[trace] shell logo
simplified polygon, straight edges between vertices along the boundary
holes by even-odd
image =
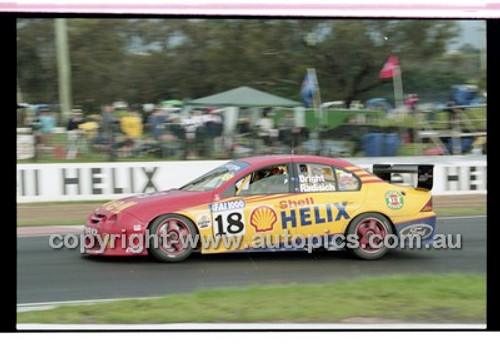
[[[257,232],[264,232],[273,230],[274,225],[277,221],[277,215],[274,209],[269,206],[263,205],[255,208],[251,213],[249,221],[251,225],[255,230]]]

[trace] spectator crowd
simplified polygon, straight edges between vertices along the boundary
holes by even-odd
[[[298,126],[292,111],[263,108],[257,115],[256,110],[241,108],[237,116],[223,114],[223,110],[212,107],[183,110],[177,107],[158,105],[135,105],[129,106],[123,103],[104,106],[98,113],[86,113],[80,108],[74,108],[66,122],[61,126],[61,119],[56,117],[52,108],[48,105],[40,105],[35,118],[30,122],[21,124],[31,126],[34,138],[35,157],[41,156],[68,159],[103,159],[116,160],[134,157],[168,159],[229,159],[261,154],[303,153],[343,157],[364,151],[365,156],[370,156],[373,142],[365,142],[368,136],[379,133],[392,133],[391,137],[400,136],[403,144],[412,144],[413,130],[407,129],[390,130],[386,127],[359,124],[356,118],[352,117],[345,123],[332,129],[321,128],[310,131],[305,127]],[[449,115],[449,129],[460,124],[459,110],[451,101],[446,108]],[[409,109],[409,115],[416,115],[416,106],[419,100],[417,95],[408,95],[405,102]],[[400,141],[391,143],[391,153],[397,153]],[[461,153],[469,151],[464,148]]]
[[[224,132],[224,123],[223,110],[213,107],[192,109],[186,114],[179,114],[179,108],[171,108],[158,105],[148,109],[138,106],[122,105],[105,105],[101,112],[85,114],[81,108],[73,108],[65,127],[64,146],[58,146],[66,159],[75,159],[83,157],[92,152],[108,154],[111,161],[121,158],[151,156],[161,158],[186,159],[211,158],[223,158],[264,153],[281,153],[290,152],[292,147],[298,147],[303,141],[307,140],[308,132],[305,128],[296,127],[292,112],[286,111],[276,124],[270,107],[263,110],[263,115],[252,122],[249,111],[244,109],[240,112],[233,133]],[[57,120],[50,107],[41,108],[32,124],[36,150],[52,149],[53,141]]]
[[[160,158],[170,158],[185,159],[211,156],[215,153],[222,155],[225,148],[223,137],[223,119],[221,111],[212,107],[193,110],[186,116],[181,116],[175,109],[158,106],[146,111],[139,107],[116,106],[108,105],[103,108],[101,113],[84,114],[81,108],[74,108],[65,126],[64,156],[67,160],[81,157],[91,152],[108,153],[110,160],[129,157],[139,157],[147,155],[156,156]],[[31,124],[37,150],[43,150],[47,148],[53,148],[57,119],[49,107],[39,108],[36,116]]]

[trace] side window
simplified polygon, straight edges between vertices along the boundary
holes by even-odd
[[[299,190],[304,193],[311,192],[331,192],[337,190],[337,186],[334,172],[332,167],[328,165],[320,164],[300,163],[298,166],[298,170]]]
[[[289,170],[287,165],[283,164],[268,167],[261,169],[247,175],[235,183],[235,195],[246,195],[269,194],[289,193]]]
[[[348,191],[359,190],[360,188],[360,182],[358,178],[352,173],[343,169],[339,168],[335,168],[335,170],[338,182],[338,187],[339,191]]]

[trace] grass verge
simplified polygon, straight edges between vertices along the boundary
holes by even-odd
[[[17,203],[17,207],[19,208],[28,207],[39,207],[56,206],[60,206],[61,208],[68,205],[89,204],[93,204],[97,206],[108,202],[112,200],[81,200],[79,201],[73,201],[63,202],[59,201],[49,202],[45,202],[23,203]]]
[[[487,214],[487,208],[485,207],[479,207],[463,208],[457,207],[459,208],[434,208],[434,210],[438,216],[449,216],[470,215],[483,215]]]
[[[53,219],[55,218],[45,219],[38,218],[19,220],[17,222],[17,227],[38,226],[52,226],[75,225],[84,225],[87,213],[88,212],[82,213],[81,217],[77,219]],[[450,216],[473,215],[483,215],[487,214],[486,206],[479,208],[435,208],[434,210],[438,216]],[[93,202],[96,206],[105,202]],[[42,206],[41,203],[37,203],[36,206]],[[23,206],[22,204],[18,204],[19,208]]]
[[[355,317],[364,317],[400,320],[406,322],[485,322],[486,308],[486,276],[451,274],[447,275],[425,274],[422,275],[396,275],[383,277],[346,280],[326,284],[255,286],[243,288],[230,288],[207,291],[201,291],[180,295],[172,295],[154,299],[121,301],[79,306],[65,306],[50,310],[17,313],[17,323],[102,324],[149,324],[164,323],[273,322],[332,323]]]
[[[24,227],[47,226],[66,226],[85,225],[86,220],[86,216],[81,219],[63,220],[56,219],[54,220],[50,219],[46,220],[27,220],[17,221],[17,227]]]

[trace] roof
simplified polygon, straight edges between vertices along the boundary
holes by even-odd
[[[187,103],[189,105],[218,106],[258,107],[288,107],[301,106],[302,103],[271,94],[245,86],[240,87],[223,92],[205,97],[192,100]]]
[[[289,162],[293,160],[295,162],[326,163],[335,166],[344,167],[348,167],[353,165],[349,162],[342,159],[317,156],[309,155],[298,155],[289,154],[285,155],[267,155],[250,157],[238,159],[239,161],[243,161],[248,163],[254,166],[264,166],[274,164],[281,162]]]

